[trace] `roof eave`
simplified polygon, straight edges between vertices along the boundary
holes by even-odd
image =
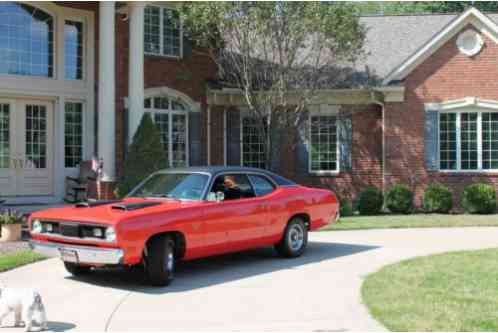
[[[427,42],[387,75],[381,84],[386,85],[393,81],[398,81],[402,80],[427,58],[434,53],[446,42],[465,26],[471,24],[482,33],[498,44],[498,26],[484,14],[475,8],[471,7],[452,21]]]

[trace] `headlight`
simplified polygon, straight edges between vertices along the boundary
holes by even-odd
[[[36,219],[32,222],[32,233],[41,233],[43,230],[42,224],[41,224],[40,220]]]
[[[116,241],[116,235],[115,231],[113,227],[109,227],[106,229],[105,236],[106,240],[110,242],[112,242]]]
[[[93,228],[93,236],[97,238],[102,238],[103,234],[103,232],[101,228]]]

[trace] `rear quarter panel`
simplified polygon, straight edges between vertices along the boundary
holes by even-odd
[[[285,209],[284,219],[279,226],[282,234],[288,221],[294,216],[300,214],[305,214],[309,216],[310,220],[310,230],[312,231],[321,227],[334,221],[339,208],[339,204],[337,198],[333,192],[328,190],[301,186],[291,186],[287,187],[284,187],[284,192],[282,197],[284,201]]]

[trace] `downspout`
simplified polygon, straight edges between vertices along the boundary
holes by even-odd
[[[382,141],[381,146],[382,144],[382,153],[381,157],[382,161],[381,175],[382,185],[382,192],[384,199],[384,205],[385,203],[386,186],[385,175],[386,166],[385,149],[385,104],[383,100],[378,98],[376,94],[382,93],[374,90],[370,90],[371,98],[374,104],[381,106],[381,117]]]

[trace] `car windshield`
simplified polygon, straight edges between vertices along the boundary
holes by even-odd
[[[191,173],[160,173],[154,175],[149,178],[142,184],[128,195],[128,197],[156,197],[169,198],[181,200],[201,200],[205,188],[209,177],[205,174]]]

